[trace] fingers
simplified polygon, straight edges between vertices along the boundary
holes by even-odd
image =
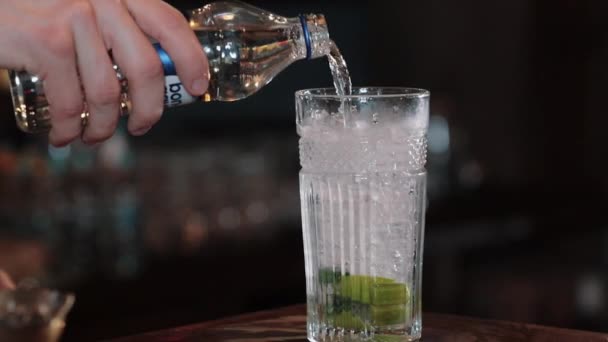
[[[7,273],[1,270],[0,271],[0,290],[10,290],[15,288],[15,285]]]
[[[46,71],[46,75],[42,76],[45,92],[49,106],[52,128],[49,134],[50,143],[56,146],[65,146],[80,136],[81,132],[81,117],[84,101],[77,69],[73,38],[71,33],[68,29],[56,31],[54,36],[49,36],[48,51],[46,67],[42,69]]]
[[[94,9],[89,2],[82,2],[74,11],[72,22],[78,67],[85,94],[89,115],[88,124],[81,139],[86,143],[93,144],[105,140],[112,136],[116,128],[119,118],[120,87],[115,73],[112,67],[112,63],[105,45],[97,26]]]
[[[92,2],[95,8],[99,24],[107,46],[112,49],[112,53],[115,61],[129,80],[129,93],[132,103],[132,110],[129,117],[128,128],[132,135],[141,135],[147,132],[161,117],[164,107],[164,74],[160,60],[149,39],[144,35],[131,16],[126,8],[118,1],[97,0]]]
[[[16,22],[12,22],[12,20],[2,17],[0,21],[5,20],[0,25],[0,47],[12,47],[10,48],[3,48],[0,52],[0,68],[12,70],[21,70],[26,69],[26,67],[32,68],[35,63],[33,63],[32,58],[31,49],[27,48],[23,38],[24,34],[19,30]]]
[[[209,77],[208,62],[200,43],[186,20],[180,12],[163,1],[157,0],[124,0],[129,11],[143,31],[158,41],[171,57],[175,64],[178,75],[183,84],[191,95],[200,96],[207,90]]]

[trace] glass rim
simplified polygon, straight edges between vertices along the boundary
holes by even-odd
[[[357,87],[352,87],[353,94],[347,95],[337,95],[334,87],[311,88],[298,90],[295,93],[296,97],[300,98],[305,97],[310,97],[320,99],[341,99],[350,98],[354,99],[361,98],[394,98],[398,97],[415,98],[425,98],[430,96],[430,91],[421,88],[409,87],[385,86],[372,86],[368,87],[362,86]],[[360,91],[364,89],[370,93],[360,93]]]

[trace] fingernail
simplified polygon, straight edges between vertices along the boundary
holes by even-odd
[[[202,79],[198,79],[193,82],[192,87],[193,91],[200,95],[202,95],[206,90],[207,85],[207,81],[206,80],[201,78]]]
[[[149,131],[152,127],[150,126],[151,127],[146,127],[134,130],[133,132],[132,130],[132,134],[136,136],[140,136],[143,135]]]

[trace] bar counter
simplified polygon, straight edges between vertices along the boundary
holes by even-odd
[[[214,321],[180,327],[116,339],[106,342],[200,342],[239,341],[256,342],[285,341],[306,341],[306,326],[305,305],[298,305],[267,311],[251,313]],[[608,342],[608,334],[565,329],[513,322],[481,319],[433,313],[424,313],[423,318],[423,334],[422,341],[427,342],[529,342],[558,342],[562,341],[575,342]]]

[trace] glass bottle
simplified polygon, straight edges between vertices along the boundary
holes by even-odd
[[[219,1],[190,11],[189,15],[190,25],[198,38],[209,61],[209,88],[203,96],[195,97],[189,94],[179,80],[173,62],[168,54],[158,43],[154,44],[162,63],[165,74],[165,109],[200,101],[236,101],[252,95],[270,82],[277,75],[295,61],[322,57],[328,55],[332,44],[324,16],[320,14],[302,15],[290,18],[278,15],[239,1]],[[50,119],[48,106],[41,80],[35,75],[30,74],[25,71],[14,70],[10,72],[11,91],[17,124],[20,129],[29,133],[40,133],[50,131]],[[130,101],[128,95],[128,81],[121,72],[119,66],[113,65],[121,86],[121,115],[128,115],[130,108]]]

